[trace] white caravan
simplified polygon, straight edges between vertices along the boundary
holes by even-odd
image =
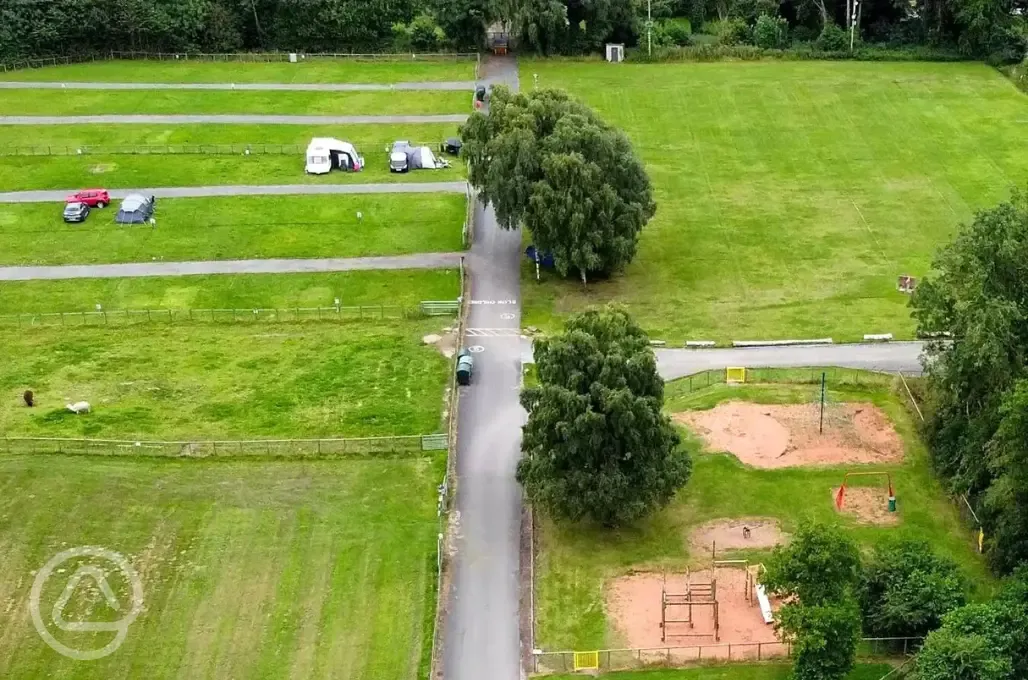
[[[335,168],[351,171],[361,171],[364,166],[364,160],[353,145],[347,142],[332,138],[313,138],[306,151],[306,163],[305,170],[307,174],[324,174]]]

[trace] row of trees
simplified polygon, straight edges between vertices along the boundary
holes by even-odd
[[[936,256],[932,274],[918,286],[911,303],[920,334],[938,338],[927,347],[926,434],[936,469],[956,493],[966,493],[984,527],[986,552],[995,571],[1006,574],[1028,561],[1028,194],[1016,191],[1011,200],[977,214],[973,222]]]
[[[855,543],[834,526],[809,523],[800,526],[791,545],[776,548],[766,565],[761,581],[771,594],[781,597],[785,602],[776,615],[776,628],[782,637],[792,642],[795,660],[794,673],[795,680],[834,680],[843,678],[851,670],[861,634],[879,637],[920,637],[939,627],[949,614],[964,605],[968,585],[953,562],[935,554],[927,543],[912,539],[894,539],[879,543],[865,564]],[[949,680],[965,676],[949,675]]]
[[[310,52],[399,49],[480,49],[484,44],[487,27],[495,23],[508,27],[522,49],[544,53],[577,54],[599,51],[606,42],[637,44],[645,33],[647,4],[657,22],[655,33],[659,45],[688,43],[688,28],[659,20],[687,16],[696,30],[707,24],[725,42],[751,42],[767,47],[783,47],[788,39],[832,41],[822,46],[842,47],[841,30],[856,6],[863,38],[876,42],[954,46],[969,54],[984,56],[996,53],[1019,57],[1024,54],[1026,0],[870,0],[855,5],[852,0],[457,0],[455,0],[22,0],[0,3],[0,58],[6,59],[115,49],[165,51],[293,50]]]
[[[878,637],[926,637],[914,663],[913,677],[919,680],[1012,680],[1028,677],[1028,659],[1023,651],[1028,645],[1028,570],[1020,569],[1005,583],[997,597],[990,602],[966,604],[965,594],[969,586],[953,562],[935,554],[927,543],[912,539],[894,539],[878,544],[863,565],[857,546],[836,528],[826,525],[804,524],[790,545],[774,549],[762,581],[769,592],[785,599],[775,623],[782,635],[793,642],[795,680],[840,680],[851,670],[860,633]]]

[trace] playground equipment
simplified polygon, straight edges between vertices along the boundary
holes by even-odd
[[[661,642],[666,642],[668,637],[708,637],[711,633],[687,633],[669,632],[669,624],[688,624],[689,629],[694,629],[693,607],[711,607],[713,615],[713,636],[715,641],[719,641],[719,630],[717,590],[717,583],[712,571],[709,581],[701,581],[693,582],[691,572],[686,570],[685,592],[669,592],[667,586],[667,575],[664,571],[661,599]]]
[[[840,486],[835,499],[835,503],[837,510],[841,511],[844,504],[847,482],[851,477],[866,476],[882,476],[886,477],[888,486],[888,512],[896,512],[897,506],[895,494],[890,472],[847,472],[844,476],[843,482]]]
[[[748,583],[752,584],[754,593],[763,619],[766,625],[774,622],[773,612],[769,598],[763,585],[759,583],[759,574],[766,569],[762,563],[747,566],[748,579]]]

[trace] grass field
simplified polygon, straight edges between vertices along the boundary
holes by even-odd
[[[902,464],[861,468],[891,471],[902,510],[902,523],[892,528],[858,525],[837,515],[830,498],[830,488],[838,486],[847,467],[763,469],[745,467],[732,455],[703,452],[697,439],[687,435],[685,443],[694,456],[694,471],[689,483],[668,508],[634,527],[611,531],[582,526],[568,527],[541,521],[537,539],[537,645],[545,649],[595,649],[621,646],[604,612],[603,591],[605,580],[637,568],[682,567],[689,562],[688,535],[691,527],[716,519],[754,516],[778,518],[787,533],[803,518],[839,523],[861,546],[868,547],[886,535],[908,535],[928,540],[936,550],[956,560],[975,585],[977,596],[989,595],[993,583],[982,561],[974,554],[970,532],[963,528],[956,512],[932,474],[925,449],[918,439],[910,416],[900,398],[891,391],[888,377],[874,378],[866,373],[858,383],[850,379],[830,385],[831,401],[872,401],[890,415],[905,443],[906,457]],[[813,402],[818,387],[812,384],[747,385],[740,387],[715,386],[686,394],[687,380],[668,383],[666,408],[670,411],[711,408],[721,401],[735,399],[765,403]],[[780,374],[780,379],[798,379],[802,372]]]
[[[312,137],[341,137],[351,142],[374,164],[374,157],[381,152],[382,166],[387,164],[386,146],[399,139],[436,144],[443,139],[456,133],[457,124],[349,124],[343,129],[339,126],[214,124],[149,125],[141,124],[117,124],[113,125],[87,124],[26,126],[0,125],[0,147],[16,146],[51,147],[55,149],[88,147],[103,148],[130,146],[207,145],[240,145],[285,144],[306,146]]]
[[[453,168],[400,174],[389,172],[387,148],[394,140],[403,139],[434,145],[457,132],[457,125],[431,124],[423,125],[355,125],[340,127],[221,125],[190,125],[156,126],[118,125],[0,126],[0,146],[34,147],[33,153],[59,155],[0,156],[0,184],[6,191],[77,187],[101,185],[110,188],[132,188],[144,186],[193,186],[205,184],[337,183],[444,181],[461,180],[465,174],[464,163],[454,162]],[[312,136],[342,137],[352,142],[365,157],[366,168],[360,173],[333,172],[325,176],[309,176],[304,173],[304,151]],[[233,145],[242,149],[244,145],[296,145],[296,155],[263,155],[258,148],[252,155],[172,155],[160,153],[160,147],[188,145]],[[148,155],[104,154],[116,147],[149,150]],[[97,152],[77,156],[76,148],[93,147]]]
[[[434,566],[437,525],[435,487],[443,473],[443,461],[427,459],[261,463],[90,459],[49,455],[37,458],[0,456],[0,674],[9,680],[112,678],[295,678],[326,677],[366,680],[413,680],[427,658],[434,604]],[[70,660],[49,649],[33,628],[26,606],[34,572],[58,552],[77,545],[102,546],[126,555],[142,578],[145,610],[129,628],[124,644],[111,657],[87,662]],[[110,641],[110,634],[67,633],[51,628],[64,643],[95,650]],[[48,612],[67,581],[56,575],[44,587],[41,610]],[[83,585],[67,606],[72,618],[87,606],[79,599],[90,592]],[[90,620],[115,620],[124,615],[95,606]],[[109,579],[121,603],[129,600],[117,577]]]
[[[898,274],[925,275],[935,249],[977,210],[1005,198],[1028,177],[1028,99],[998,72],[980,64],[784,62],[636,65],[550,61],[521,61],[522,83],[538,72],[540,87],[564,87],[597,109],[606,120],[626,131],[644,160],[655,188],[658,213],[642,236],[637,257],[624,276],[583,286],[546,277],[540,286],[525,262],[524,323],[552,328],[565,313],[613,299],[624,302],[653,337],[667,340],[826,337],[853,341],[866,333],[891,332],[902,338],[913,335],[905,296],[894,290]]]
[[[158,200],[157,225],[119,225],[113,221],[118,204],[103,210],[93,210],[84,224],[65,224],[61,216],[62,206],[56,203],[0,204],[0,264],[82,264],[124,262],[275,258],[352,257],[461,250],[466,198],[460,194],[394,195],[371,194],[335,196],[256,196]]]
[[[607,680],[788,680],[791,676],[791,665],[772,663],[770,664],[735,664],[679,670],[654,670],[606,673],[599,676]],[[879,680],[893,667],[883,664],[858,664],[856,668],[847,676],[845,680]],[[551,680],[577,680],[583,676],[579,675],[550,676]]]
[[[420,321],[228,324],[192,323],[101,328],[0,328],[0,339],[6,358],[0,368],[0,432],[13,436],[171,439],[217,439],[351,437],[424,434],[438,432],[449,363],[434,347],[421,345],[421,337],[446,325],[443,318]],[[78,418],[64,408],[66,402],[89,401],[94,411]],[[25,408],[20,396],[28,388],[36,394],[36,408]]]
[[[0,74],[1,80],[34,81],[96,82],[241,83],[261,82],[274,83],[381,83],[427,81],[470,80],[474,78],[475,59],[379,61],[314,59],[301,63],[276,62],[268,63],[183,61],[143,61],[115,60],[11,71]]]
[[[88,90],[40,90],[36,89],[0,90],[0,115],[163,114],[269,114],[292,115],[417,115],[465,113],[471,109],[471,88],[467,91],[407,92],[311,92],[280,91],[266,92],[245,91],[129,90],[110,91]]]
[[[455,300],[460,294],[459,273],[455,270],[383,270],[304,274],[264,274],[24,281],[4,282],[0,287],[0,314],[54,312],[93,311],[98,303],[105,309],[229,309],[330,307],[339,299],[342,305],[399,305],[410,307],[424,300]]]

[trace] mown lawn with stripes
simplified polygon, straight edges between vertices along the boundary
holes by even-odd
[[[436,489],[445,468],[440,457],[305,462],[169,460],[50,456],[0,456],[0,676],[8,680],[126,678],[217,680],[227,678],[393,680],[414,680],[427,661],[435,603]],[[142,580],[144,609],[115,653],[96,661],[77,661],[61,656],[45,644],[32,625],[27,604],[35,572],[60,551],[80,545],[101,546],[125,555]],[[64,612],[94,621],[119,620],[124,613],[110,610],[88,578],[76,589]],[[65,645],[96,650],[109,642],[113,633],[62,632],[50,623],[50,629]],[[49,579],[42,591],[41,610],[49,613],[68,580],[73,562]],[[121,604],[131,601],[126,581],[115,572],[107,580]]]

